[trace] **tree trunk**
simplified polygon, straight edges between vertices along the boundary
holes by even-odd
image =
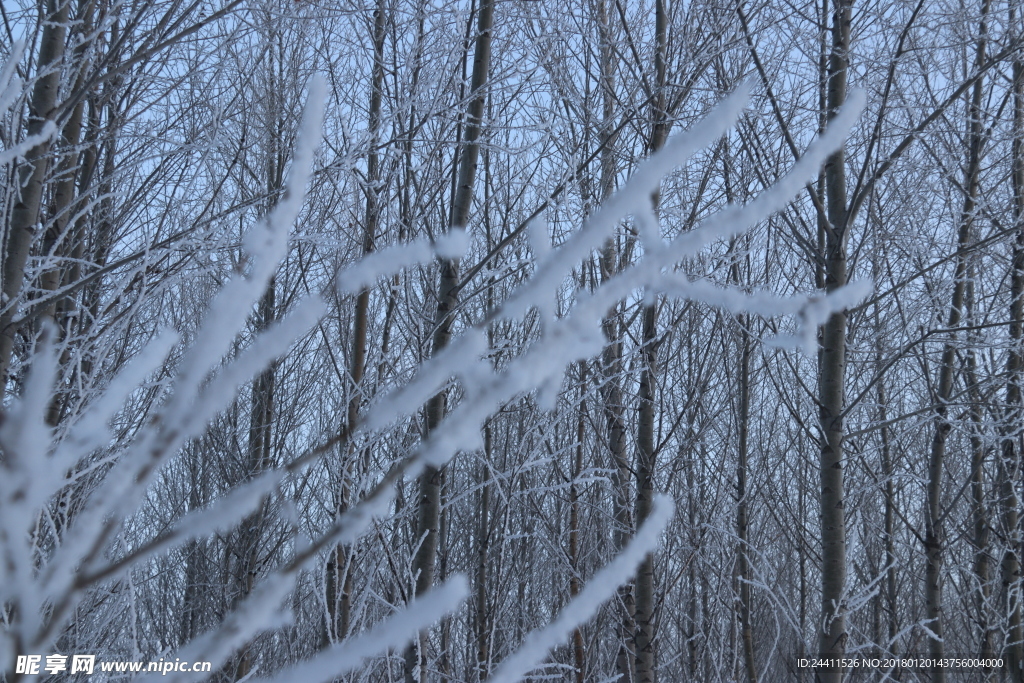
[[[942,521],[943,471],[947,438],[952,428],[947,406],[952,394],[955,365],[955,330],[960,324],[963,312],[967,269],[966,249],[969,245],[978,188],[978,178],[983,140],[983,128],[980,116],[983,92],[983,81],[979,78],[974,85],[969,109],[968,138],[969,156],[964,185],[966,192],[959,223],[953,291],[947,326],[951,331],[943,347],[935,392],[935,430],[932,438],[928,469],[926,530],[925,537],[926,562],[925,591],[926,628],[929,632],[929,656],[934,659],[944,658],[943,571],[945,537]],[[979,35],[975,64],[976,71],[984,63],[986,44],[988,0],[983,0]],[[944,667],[936,665],[931,668],[932,681],[942,683],[946,680]]]
[[[493,448],[492,424],[488,421],[484,429],[484,453],[485,463],[481,477],[481,487],[478,511],[479,518],[477,526],[475,591],[474,595],[475,607],[475,635],[477,643],[476,654],[476,680],[482,683],[490,676],[490,620],[488,607],[488,561],[490,534],[490,523],[489,519],[491,488],[488,466],[492,462]]]
[[[1014,124],[1012,150],[1012,180],[1014,215],[1017,229],[1012,251],[1011,296],[1009,313],[1011,344],[1006,366],[1006,401],[1003,419],[1004,431],[1001,444],[1000,475],[1001,482],[999,495],[1002,511],[1003,530],[1006,546],[1001,562],[1001,577],[1006,596],[1009,618],[1006,653],[1006,665],[1012,681],[1024,681],[1024,631],[1022,624],[1020,568],[1021,534],[1019,523],[1019,502],[1016,488],[1020,471],[1020,455],[1017,451],[1016,442],[1019,437],[1022,414],[1021,372],[1024,367],[1022,340],[1024,336],[1024,63],[1016,52],[1013,64]],[[1016,26],[1016,2],[1011,6],[1011,25]]]
[[[450,229],[466,229],[472,202],[486,94],[486,86],[489,73],[494,0],[482,0],[479,12],[471,86],[472,96],[468,108]],[[438,545],[443,469],[427,466],[419,478],[420,492],[418,511],[416,540],[419,544],[413,563],[413,571],[416,578],[415,595],[420,596],[432,588]],[[448,345],[452,332],[457,301],[458,265],[457,260],[445,258],[441,261],[437,303],[432,341],[432,354],[436,355]],[[416,642],[407,649],[405,659],[405,680],[409,683],[427,683],[427,635],[424,631]],[[443,420],[447,409],[447,391],[442,391],[430,399],[426,408],[426,437],[434,432]]]
[[[822,579],[819,655],[823,658],[841,657],[845,652],[847,635],[845,609],[846,550],[842,412],[844,408],[845,384],[845,353],[847,313],[838,311],[830,316],[821,332],[819,396],[819,416],[822,435],[820,445],[820,519],[822,550]],[[845,163],[845,152],[841,149],[828,158],[825,167],[828,227],[825,242],[825,287],[830,293],[847,283],[846,243],[848,229]],[[827,103],[829,119],[833,118],[846,98],[852,0],[837,0],[832,17],[832,42],[828,65]],[[842,668],[826,667],[818,673],[823,683],[839,683],[842,679]]]
[[[246,471],[243,475],[243,479],[251,478],[272,467],[272,427],[274,416],[274,368],[272,364],[258,376],[254,383],[247,450]],[[268,502],[264,501],[256,511],[245,518],[240,526],[235,577],[236,584],[235,605],[239,604],[252,593],[261,564],[262,539]],[[267,329],[274,321],[276,304],[275,283],[272,279],[259,304],[259,316],[256,326],[258,332]],[[248,675],[253,669],[254,656],[251,646],[246,645],[239,653],[233,679],[237,681]]]
[[[385,37],[386,16],[383,0],[378,0],[374,13],[373,39],[374,59],[369,100],[366,199],[362,251],[363,257],[374,251],[380,219],[380,168],[378,145],[384,75],[383,53]],[[353,547],[338,544],[327,567],[328,578],[326,598],[330,619],[329,638],[336,642],[344,639],[350,631],[353,582]],[[362,382],[365,374],[370,291],[367,286],[358,293],[354,313],[350,374],[352,385],[343,429],[346,436],[351,435],[357,426],[360,406],[364,398]],[[358,456],[346,437],[342,442],[342,461],[336,490],[337,514],[341,515],[354,503],[353,492],[355,485],[353,467]]]
[[[985,475],[984,470],[986,451],[984,436],[983,396],[979,382],[975,346],[980,340],[972,339],[966,352],[966,380],[970,404],[969,413],[971,425],[970,440],[972,457],[970,485],[971,489],[974,555],[974,569],[977,586],[975,590],[976,621],[979,632],[979,655],[984,661],[998,656],[993,647],[995,632],[990,622],[991,604],[991,578],[988,513],[985,496]],[[972,266],[969,271],[965,303],[969,324],[973,324],[974,287],[973,280],[976,275]],[[984,674],[989,675],[991,668],[983,667]]]
[[[746,672],[746,678],[749,683],[757,683],[757,673],[754,655],[754,644],[751,617],[751,603],[748,528],[748,493],[747,489],[749,412],[750,396],[750,348],[751,344],[747,328],[748,321],[747,316],[740,316],[738,321],[740,333],[739,400],[737,447],[737,507],[736,516],[737,538],[737,572],[739,584],[739,604],[740,638]]]
[[[654,427],[655,417],[655,385],[657,369],[657,302],[644,304],[642,315],[642,338],[637,437],[637,455],[636,468],[637,488],[635,512],[637,526],[642,525],[650,515],[652,509],[656,460]],[[636,630],[635,641],[636,656],[635,663],[637,683],[654,683],[655,677],[654,608],[654,553],[648,553],[642,560],[636,576],[635,613]],[[665,0],[655,0],[655,91],[652,103],[652,123],[650,154],[655,153],[662,148],[667,138],[670,127],[666,110],[667,58],[667,34],[668,20]],[[651,195],[652,215],[657,216],[660,208],[660,188]]]
[[[636,521],[638,526],[648,518],[652,509],[654,489],[653,481],[656,457],[654,431],[655,411],[654,380],[657,360],[656,341],[657,310],[655,304],[644,305],[642,335],[643,345],[641,353],[643,366],[640,379],[637,442],[638,449],[637,466]],[[641,562],[636,577],[636,683],[653,683],[654,679],[654,578],[653,553],[648,553]]]
[[[0,388],[6,388],[15,339],[19,326],[15,321],[18,310],[17,302],[23,286],[25,268],[38,223],[51,141],[47,139],[27,152],[17,176],[21,194],[14,205],[5,236],[6,246],[3,265],[2,299],[0,307]],[[37,79],[30,99],[28,132],[30,136],[40,134],[48,121],[53,119],[60,88],[61,63],[64,53],[71,2],[63,0],[48,0],[46,11],[49,16],[44,23],[37,61]]]
[[[569,590],[571,600],[580,593],[581,586],[580,575],[581,570],[579,560],[580,506],[578,486],[576,482],[583,469],[583,453],[586,434],[586,422],[585,418],[587,409],[585,401],[581,398],[578,406],[575,455],[570,490],[569,556],[571,567]],[[574,683],[583,683],[586,679],[586,667],[584,641],[582,628],[578,626],[573,629],[572,639],[573,657],[575,670]],[[581,363],[580,390],[582,396],[585,386],[585,365]]]
[[[602,331],[606,341],[601,360],[601,395],[607,434],[608,454],[612,471],[612,501],[614,524],[613,538],[616,549],[622,550],[631,535],[630,482],[632,475],[626,452],[625,404],[621,386],[622,360],[621,331],[617,306],[610,309],[602,321]],[[614,47],[612,43],[609,9],[605,0],[598,0],[596,7],[599,39],[600,79],[602,102],[602,120],[600,126],[600,195],[603,202],[614,192],[617,165],[615,157],[616,63]],[[620,586],[617,596],[618,616],[616,668],[620,683],[633,683],[635,679],[635,606],[632,580]],[[605,281],[616,273],[620,267],[617,242],[613,236],[605,243],[600,260],[601,281]]]
[[[884,651],[891,656],[898,655],[898,613],[896,565],[897,561],[895,541],[895,525],[896,507],[894,473],[890,435],[886,424],[888,420],[887,403],[884,378],[879,377],[877,392],[879,411],[882,474],[884,478],[883,488],[884,504],[884,535],[886,575],[884,588],[885,592],[887,633],[888,644]],[[876,355],[876,366],[881,373],[882,369],[881,354]]]

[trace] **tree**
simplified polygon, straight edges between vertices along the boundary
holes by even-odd
[[[647,681],[811,679],[801,661],[813,654],[983,653],[988,678],[1019,669],[1019,410],[1019,8],[1005,4],[855,4],[596,2],[586,6],[378,0],[337,5],[271,0],[248,4],[160,1],[135,7],[99,2],[4,5],[0,49],[10,65],[1,123],[4,225],[31,229],[3,242],[8,352],[0,437],[0,539],[5,647],[13,654],[94,651],[106,660],[209,660],[212,679],[505,681],[543,677]],[[322,139],[296,103],[317,100],[315,73],[325,73]],[[31,221],[15,208],[25,197],[37,205]],[[897,667],[876,678],[923,675]]]

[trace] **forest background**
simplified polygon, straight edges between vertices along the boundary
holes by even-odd
[[[210,660],[214,673],[166,679],[229,681],[720,681],[845,680],[843,670],[799,666],[810,657],[970,657],[999,662],[966,670],[888,665],[856,673],[856,680],[1024,680],[1021,559],[1022,339],[1024,320],[1024,11],[1017,0],[683,2],[679,0],[229,0],[15,0],[3,3],[0,33],[0,259],[0,612],[4,682],[30,680],[13,663],[29,653],[95,654],[99,660]]]

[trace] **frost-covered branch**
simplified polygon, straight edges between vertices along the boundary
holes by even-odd
[[[645,555],[654,551],[658,547],[661,535],[672,520],[674,505],[668,496],[656,496],[651,514],[626,547],[615,559],[596,573],[588,582],[585,588],[565,607],[551,624],[531,634],[521,648],[513,655],[505,660],[490,679],[488,683],[516,683],[541,664],[552,647],[564,641],[575,628],[584,624],[594,617],[601,605],[615,595],[617,588],[628,580],[636,571]]]
[[[254,512],[295,468],[288,465],[269,469],[203,507],[191,510],[150,541],[111,552],[125,522],[138,512],[159,473],[233,401],[246,383],[280,357],[324,315],[325,305],[314,295],[290,307],[291,313],[239,350],[235,348],[255,306],[288,253],[288,232],[300,212],[323,120],[324,84],[312,81],[284,197],[264,220],[246,234],[242,264],[210,302],[199,330],[180,357],[152,417],[130,442],[104,457],[109,466],[53,549],[44,553],[38,546],[37,519],[60,493],[76,481],[71,474],[85,457],[111,447],[110,423],[142,384],[162,366],[180,338],[170,330],[157,335],[78,416],[72,416],[58,437],[45,421],[59,362],[48,340],[35,353],[23,395],[13,402],[0,429],[0,469],[0,599],[12,620],[4,632],[5,654],[52,645],[84,596],[104,583],[121,579],[150,559],[190,541],[232,529]],[[364,497],[266,577],[216,625],[177,652],[184,659],[222,664],[259,633],[288,623],[281,606],[301,573],[311,569],[332,545],[352,542],[391,510],[395,483],[429,465],[443,466],[458,451],[482,447],[481,425],[514,397],[538,390],[549,405],[569,364],[599,354],[605,342],[600,324],[610,307],[641,289],[704,302],[730,312],[749,311],[768,316],[797,316],[802,344],[809,350],[816,327],[834,311],[851,305],[866,294],[866,285],[851,286],[823,296],[786,297],[722,288],[683,277],[676,265],[715,241],[736,236],[784,207],[814,177],[825,157],[841,145],[864,103],[854,97],[784,177],[746,206],[726,208],[692,231],[665,244],[650,206],[650,196],[663,177],[698,150],[713,143],[734,125],[749,96],[744,85],[690,130],[672,139],[558,249],[548,249],[540,227],[530,231],[538,258],[534,273],[485,319],[421,365],[410,382],[371,405],[356,437],[370,435],[415,412],[454,376],[462,383],[463,399],[415,451],[395,464]],[[522,650],[504,661],[492,681],[512,683],[539,665],[550,648],[591,617],[655,547],[672,514],[672,502],[661,497],[646,523],[619,557],[595,575],[552,624],[529,637]],[[273,680],[326,680],[359,666],[369,656],[400,645],[456,606],[466,593],[464,580],[456,579],[375,627],[277,675]],[[549,301],[574,266],[600,248],[627,216],[636,217],[643,244],[642,259],[578,299],[565,316],[554,318]],[[398,270],[466,252],[468,237],[461,230],[431,243],[424,239],[386,248],[343,270],[336,281],[339,292],[355,293]],[[501,370],[486,360],[490,322],[521,317],[534,308],[543,312],[541,337]],[[3,84],[12,81],[10,62],[0,76]],[[189,680],[189,674],[177,673],[168,680]],[[8,89],[0,102],[9,103]]]

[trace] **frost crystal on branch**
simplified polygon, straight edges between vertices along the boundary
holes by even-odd
[[[103,480],[88,494],[55,547],[40,549],[37,522],[73,482],[71,476],[84,456],[113,447],[109,424],[127,400],[160,368],[179,340],[176,334],[165,332],[146,345],[83,411],[56,433],[44,420],[59,364],[52,342],[39,344],[22,396],[11,403],[0,431],[3,454],[0,488],[0,595],[5,615],[4,655],[52,648],[84,599],[114,582],[127,581],[153,557],[234,528],[257,512],[286,476],[302,467],[279,463],[200,508],[190,510],[146,544],[126,548],[120,535],[135,513],[148,504],[156,476],[177,459],[185,443],[202,436],[210,423],[224,413],[246,385],[322,321],[326,307],[316,295],[292,305],[290,313],[239,348],[239,339],[252,312],[288,254],[288,232],[300,213],[321,133],[326,85],[313,79],[283,198],[244,238],[244,262],[209,302],[204,320],[159,391],[163,393],[153,416],[102,458]],[[396,481],[426,466],[445,466],[457,452],[484,448],[481,430],[488,418],[517,398],[543,387],[551,407],[562,377],[572,363],[599,355],[605,341],[600,329],[603,316],[613,305],[640,290],[705,302],[726,312],[798,317],[798,341],[811,353],[816,329],[832,312],[855,304],[868,293],[866,285],[851,286],[822,297],[786,297],[724,288],[686,278],[675,266],[714,242],[736,236],[783,208],[843,141],[864,103],[855,95],[785,177],[746,205],[727,208],[671,242],[663,242],[649,198],[664,176],[699,150],[713,144],[734,125],[749,96],[745,85],[687,132],[678,135],[638,167],[632,178],[558,248],[549,248],[546,224],[538,220],[529,228],[536,269],[481,323],[462,332],[447,348],[424,362],[404,385],[374,401],[348,442],[373,443],[373,434],[412,414],[456,376],[463,396],[438,429],[365,495],[287,562],[261,578],[246,599],[230,607],[220,624],[181,647],[176,656],[220,667],[258,633],[288,626],[287,600],[303,572],[310,572],[336,543],[353,543],[392,511]],[[656,546],[672,515],[671,500],[659,497],[651,515],[619,557],[597,572],[551,624],[528,636],[521,650],[501,663],[491,681],[512,683],[540,665],[550,649],[588,621]],[[399,647],[436,621],[458,611],[468,593],[467,580],[457,575],[441,588],[395,612],[385,621],[267,679],[325,681],[361,666],[370,658]],[[644,252],[640,260],[607,280],[557,318],[551,296],[573,269],[612,236],[619,223],[636,216]],[[457,258],[470,254],[469,234],[460,230],[434,241],[416,240],[382,249],[343,269],[335,282],[339,292],[354,294],[403,269],[427,263],[435,256]],[[543,312],[541,337],[501,368],[488,362],[487,324],[519,318],[536,309]],[[0,76],[5,106],[14,101],[13,55]],[[8,163],[38,139],[29,139],[2,153],[0,164]],[[177,672],[161,681],[192,680],[191,675]]]

